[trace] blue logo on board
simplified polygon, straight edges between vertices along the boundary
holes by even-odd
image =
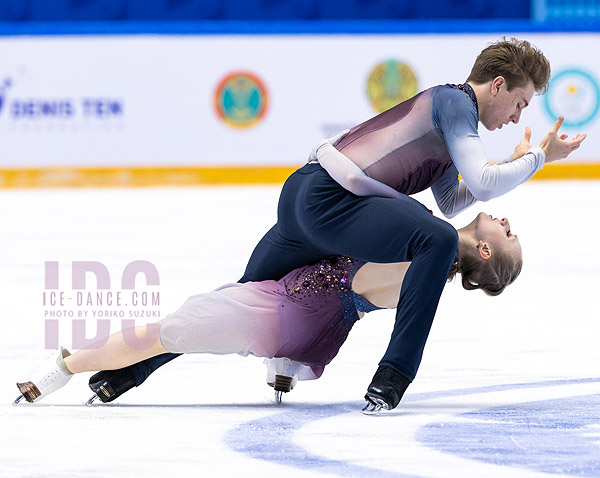
[[[5,102],[6,94],[8,88],[12,85],[12,81],[11,78],[6,78],[1,82],[0,87],[0,114],[2,111],[2,109]]]
[[[12,94],[8,97],[8,90],[15,85],[12,78],[8,77],[0,81],[0,115],[4,115],[21,124],[28,120],[76,119],[80,118],[101,120],[122,119],[124,115],[124,103],[122,99],[97,95],[92,95],[73,98],[68,96],[52,96],[40,97],[27,95],[23,96],[17,96]]]
[[[564,70],[553,76],[544,99],[545,109],[553,122],[560,114],[565,117],[564,126],[574,128],[586,125],[596,118],[600,109],[600,87],[597,79],[590,73],[582,69],[575,68]]]

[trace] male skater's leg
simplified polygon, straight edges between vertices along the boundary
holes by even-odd
[[[393,332],[387,349],[366,396],[380,399],[386,408],[394,408],[417,373],[423,351],[448,274],[457,252],[458,238],[456,230],[448,223],[431,215],[425,207],[408,196],[398,199],[375,197],[358,197],[343,189],[318,165],[307,165],[289,178],[280,198],[278,212],[277,237],[263,238],[249,262],[244,278],[261,280],[260,271],[265,268],[275,270],[281,257],[289,267],[304,265],[307,257],[318,258],[336,254],[341,254],[368,262],[390,263],[395,262],[411,262],[403,283]],[[277,254],[282,240],[292,247],[284,258]],[[294,248],[304,252],[299,264],[295,264]]]
[[[101,371],[91,376],[88,383],[90,388],[96,393],[101,400],[106,403],[114,400],[132,388],[141,385],[149,375],[163,365],[176,358],[182,354],[165,353],[123,368],[116,370],[111,370]]]
[[[385,408],[393,408],[397,405],[408,385],[415,377],[422,357],[423,351],[448,274],[457,252],[458,238],[456,230],[449,224],[433,216],[419,203],[411,198],[393,199],[374,197],[358,197],[344,191],[325,173],[316,169],[310,180],[304,182],[298,190],[295,202],[296,223],[290,224],[295,238],[309,237],[311,244],[319,246],[323,255],[338,253],[369,262],[412,262],[404,279],[397,310],[395,326],[386,352],[366,395],[381,399]],[[286,231],[289,226],[287,219],[280,216],[279,230]]]
[[[278,209],[278,224],[261,240],[249,263],[242,281],[251,280],[278,279],[293,268],[305,265],[327,255],[342,254],[365,261],[388,263],[393,262],[412,262],[402,289],[394,331],[387,352],[379,365],[392,373],[383,380],[393,382],[391,389],[382,391],[389,409],[396,406],[408,384],[414,379],[447,275],[457,250],[457,233],[449,224],[432,216],[422,205],[408,197],[401,199],[354,196],[333,181],[319,165],[308,165],[291,175],[282,191]]]

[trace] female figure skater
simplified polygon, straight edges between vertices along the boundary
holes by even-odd
[[[24,380],[17,383],[22,398],[34,403],[67,383],[74,373],[118,369],[163,353],[200,353],[253,355],[268,358],[285,358],[280,367],[281,376],[267,379],[281,391],[289,391],[298,379],[307,380],[319,378],[327,364],[335,357],[353,325],[364,313],[381,308],[395,308],[398,303],[403,281],[411,263],[368,263],[342,256],[332,256],[315,264],[296,269],[278,281],[268,281],[227,284],[211,292],[190,297],[179,310],[158,322],[115,333],[100,347],[83,349],[71,355],[63,347]],[[469,290],[480,289],[490,295],[498,295],[519,275],[522,263],[521,247],[517,236],[513,235],[507,218],[499,220],[481,212],[470,224],[458,231],[458,250],[448,280],[461,273],[463,287]],[[371,412],[377,412],[388,403],[370,394],[366,397]],[[134,336],[144,338],[145,347],[137,345]]]

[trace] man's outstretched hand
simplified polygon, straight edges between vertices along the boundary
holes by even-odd
[[[558,160],[564,159],[575,150],[578,149],[583,141],[588,136],[585,134],[579,134],[574,138],[568,141],[568,135],[564,134],[558,136],[558,132],[564,121],[564,117],[560,116],[546,136],[541,141],[540,146],[544,151],[546,155],[546,163],[552,162]]]
[[[579,134],[574,138],[568,141],[568,135],[564,134],[558,135],[558,132],[564,121],[564,117],[560,116],[557,120],[549,132],[541,141],[540,146],[544,151],[546,155],[545,163],[567,158],[570,153],[579,148],[582,142],[587,136],[586,134]],[[511,157],[513,160],[521,157],[529,151],[532,147],[530,143],[532,133],[530,127],[526,127],[524,136],[516,147]]]
[[[525,130],[525,134],[519,143],[516,147],[511,157],[513,160],[517,159],[521,157],[529,151],[533,147],[530,143],[532,133],[530,128],[528,125]]]

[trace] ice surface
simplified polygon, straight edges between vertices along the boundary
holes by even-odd
[[[76,377],[64,388],[38,405],[10,406],[17,393],[15,380],[51,352],[44,350],[44,261],[59,261],[61,289],[69,289],[71,261],[99,261],[109,269],[113,287],[119,289],[121,272],[127,263],[141,259],[154,263],[160,274],[161,315],[177,308],[188,296],[239,279],[254,244],[275,221],[278,187],[94,190],[1,191],[0,316],[3,320],[0,378],[0,476],[59,477],[103,476],[264,476],[449,477],[527,477],[557,475],[600,476],[600,377],[598,344],[600,340],[600,256],[598,252],[599,182],[530,182],[502,198],[475,206],[450,222],[462,227],[480,210],[509,219],[523,246],[525,263],[521,278],[498,298],[461,290],[457,283],[446,286],[417,378],[396,410],[371,417],[361,415],[362,397],[385,349],[393,325],[394,311],[376,311],[357,323],[346,344],[320,380],[300,383],[277,408],[260,359],[201,355],[182,357],[160,369],[144,384],[113,404],[86,407],[88,373]],[[59,320],[61,344],[71,347],[71,318]],[[416,197],[435,210],[433,197],[427,192]]]

